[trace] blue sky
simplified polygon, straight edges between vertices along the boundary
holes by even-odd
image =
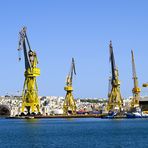
[[[75,97],[107,97],[108,85],[108,79],[110,71],[109,54],[109,41],[112,39],[116,63],[119,70],[119,78],[121,82],[121,91],[123,98],[132,95],[133,82],[132,79],[131,54],[131,49],[134,50],[137,74],[139,81],[139,86],[141,87],[143,83],[148,81],[148,10],[147,8],[148,4],[147,0],[140,1],[130,0],[119,1],[119,0],[57,0],[28,0],[24,1],[16,0],[1,0],[0,3],[0,45],[1,50],[0,59],[1,68],[0,79],[0,95],[11,94],[17,94],[17,92],[22,90],[24,79],[24,61],[18,62],[18,54],[17,50],[18,42],[18,33],[23,25],[27,26],[27,31],[31,46],[33,50],[35,49],[38,55],[39,64],[38,66],[41,70],[41,76],[37,78],[39,90],[39,95],[47,95],[64,96],[65,94],[64,88],[65,84],[65,80],[70,68],[71,58],[75,57],[77,75],[74,77],[73,84]],[[142,94],[144,91],[142,87]]]

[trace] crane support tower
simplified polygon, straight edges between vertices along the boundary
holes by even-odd
[[[139,107],[140,92],[141,92],[140,88],[138,86],[138,79],[136,74],[136,70],[134,56],[133,50],[131,50],[132,60],[132,71],[134,84],[134,88],[132,89],[133,97],[131,103],[131,109],[134,108]]]
[[[109,90],[111,91],[108,94],[108,101],[107,110],[110,111],[116,111],[120,112],[123,106],[123,102],[120,91],[120,82],[118,78],[119,74],[118,76],[118,70],[115,64],[114,54],[113,51],[112,42],[110,41],[109,49],[110,53],[110,57],[111,67],[112,75],[110,79],[111,87]]]
[[[38,89],[36,79],[36,77],[40,75],[40,69],[36,67],[38,63],[37,56],[36,52],[31,49],[28,38],[26,32],[26,27],[23,27],[21,31],[19,33],[20,38],[19,43],[18,51],[19,51],[23,50],[24,54],[25,66],[25,74],[24,72],[25,79],[22,94],[22,109],[21,107],[22,113],[21,113],[23,116],[26,108],[27,114],[27,115],[31,115],[30,114],[34,115],[37,114],[35,113],[40,114],[39,100],[38,97]],[[21,57],[19,57],[19,60],[21,60]],[[28,46],[29,50],[27,48]]]
[[[67,92],[65,98],[63,106],[63,113],[66,114],[70,114],[68,113],[72,114],[76,114],[76,104],[72,93],[73,89],[72,84],[73,76],[73,72],[76,76],[75,64],[74,59],[73,57],[72,60],[70,71],[66,79],[66,86],[64,88],[65,91]]]

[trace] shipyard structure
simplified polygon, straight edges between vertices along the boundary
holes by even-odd
[[[86,115],[91,114],[95,114],[104,115],[107,117],[121,116],[134,117],[148,116],[148,97],[144,97],[140,96],[141,90],[138,83],[138,79],[136,71],[136,66],[134,56],[134,52],[135,51],[131,50],[131,60],[132,74],[133,84],[133,88],[130,92],[134,95],[126,99],[123,98],[120,89],[119,71],[115,62],[115,57],[113,48],[112,41],[110,41],[109,46],[109,54],[111,75],[109,77],[109,84],[108,88],[107,99],[95,99],[89,98],[75,99],[73,95],[73,76],[76,75],[76,71],[74,57],[72,60],[70,70],[66,78],[66,85],[64,89],[66,93],[65,97],[51,97],[45,96],[39,97],[38,92],[37,77],[40,76],[40,70],[37,66],[38,60],[36,52],[31,48],[29,40],[27,34],[27,30],[24,26],[19,33],[19,41],[18,50],[19,52],[23,51],[24,57],[24,63],[25,67],[24,76],[24,82],[21,96],[10,96],[8,95],[0,97],[0,115],[15,116],[38,116],[59,115],[63,115],[67,116],[74,115],[76,116],[80,114]],[[142,87],[148,87],[148,83],[144,83]],[[21,57],[18,58],[21,60]]]
[[[108,102],[107,98],[77,98],[79,99],[75,99],[76,108],[76,114],[80,115],[81,114],[85,115],[94,114],[107,114],[108,112],[106,109]],[[43,116],[47,116],[52,115],[50,116],[58,115],[62,115],[64,114],[63,110],[64,100],[65,102],[65,97],[55,96],[39,96],[40,110],[40,111]],[[7,95],[5,96],[0,96],[0,115],[3,116],[10,116],[14,117],[20,115],[22,111],[22,97],[20,96],[11,96]],[[126,111],[130,111],[130,108],[133,97],[131,96],[128,98],[123,99],[123,110]],[[146,96],[140,98],[141,102],[141,106],[144,111],[148,110],[148,95],[146,98]],[[28,113],[26,109],[23,114],[27,114]]]

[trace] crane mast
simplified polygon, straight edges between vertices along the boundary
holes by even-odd
[[[25,74],[24,72],[25,79],[22,94],[22,107],[21,109],[22,113],[20,114],[24,115],[25,113],[25,111],[27,111],[27,115],[33,114],[34,115],[36,113],[40,114],[39,102],[38,95],[38,89],[36,79],[36,77],[40,75],[40,70],[41,69],[37,68],[38,61],[37,56],[35,51],[32,51],[30,46],[26,32],[26,27],[23,27],[21,31],[19,33],[20,38],[19,43],[18,51],[19,51],[23,50],[24,54],[25,66]],[[21,60],[21,57],[19,57],[19,60]],[[29,51],[27,48],[28,45]]]
[[[131,50],[132,60],[132,72],[134,84],[134,88],[132,89],[133,95],[133,97],[131,103],[131,108],[139,107],[140,92],[141,91],[139,87],[138,86],[138,79],[136,74],[136,70],[134,56],[133,50]]]
[[[112,42],[110,41],[109,49],[110,53],[111,70],[111,73],[112,75],[110,79],[111,85],[111,89],[108,95],[108,101],[107,110],[110,111],[121,111],[123,104],[123,102],[120,91],[120,82],[118,78],[119,74],[118,76],[118,70],[115,64],[114,54],[113,51]]]
[[[65,85],[64,89],[66,92],[66,94],[63,106],[63,113],[66,114],[70,114],[68,113],[75,114],[76,114],[76,104],[72,93],[73,89],[72,85],[73,77],[73,72],[76,76],[75,64],[74,59],[73,57],[72,60],[70,71],[66,79],[66,87]]]

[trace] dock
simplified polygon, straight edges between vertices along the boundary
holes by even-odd
[[[107,119],[108,118],[109,119],[106,114],[95,114],[97,115],[93,114],[88,114],[90,115],[49,115],[45,116],[41,115],[29,116],[20,116],[10,117],[6,117],[6,119],[49,119],[64,118],[68,118],[66,119],[71,118],[98,118]],[[114,117],[111,118],[114,119],[112,118],[116,119],[123,119],[127,117],[125,116],[116,116]]]

